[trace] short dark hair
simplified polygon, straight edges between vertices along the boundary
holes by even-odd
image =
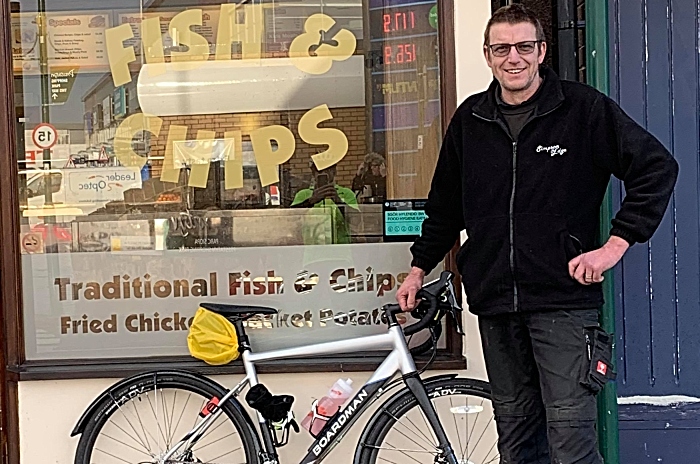
[[[484,46],[489,46],[490,31],[493,24],[502,23],[514,24],[523,23],[530,23],[535,27],[536,33],[536,39],[539,41],[545,41],[546,38],[541,24],[538,18],[533,11],[520,4],[513,4],[499,8],[493,15],[487,23],[484,35]]]

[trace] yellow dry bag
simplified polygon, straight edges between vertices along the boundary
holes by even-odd
[[[224,365],[238,358],[239,354],[237,337],[234,326],[225,317],[200,307],[195,314],[187,339],[189,351],[193,357],[202,360],[211,365]]]

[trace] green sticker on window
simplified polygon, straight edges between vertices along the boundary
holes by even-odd
[[[439,28],[438,27],[438,9],[437,5],[436,5],[431,8],[431,9],[429,13],[429,22],[431,26],[435,29]]]
[[[411,200],[408,199],[404,200],[390,200],[383,203],[384,227],[384,233],[383,238],[385,242],[409,242],[421,235],[423,221],[426,217],[425,208],[427,201],[424,199],[417,199]]]
[[[420,235],[422,226],[422,223],[426,216],[425,211],[385,211],[385,235],[390,236],[409,236]]]

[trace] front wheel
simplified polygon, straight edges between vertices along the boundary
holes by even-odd
[[[76,453],[75,464],[118,464],[127,463],[150,464],[161,463],[166,451],[179,441],[201,420],[200,413],[213,398],[220,399],[226,391],[217,384],[196,376],[173,372],[157,373],[139,376],[111,393],[90,419],[81,436]],[[202,437],[190,450],[177,454],[167,462],[188,463],[239,464],[255,464],[259,462],[254,432],[239,405],[232,400],[222,405],[220,414]]]
[[[490,396],[490,388],[488,383],[476,380],[460,378],[426,381],[426,389],[456,456],[457,464],[497,464],[499,460],[496,427]],[[376,412],[364,432],[355,454],[355,464],[396,463],[417,463],[426,464],[443,462],[437,441],[427,420],[413,395],[408,391],[391,399]]]

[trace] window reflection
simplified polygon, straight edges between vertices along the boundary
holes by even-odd
[[[81,225],[107,223],[139,217],[153,225],[185,213],[198,218],[218,216],[218,226],[229,230],[220,236],[219,247],[317,243],[357,243],[382,240],[382,201],[425,197],[439,142],[439,97],[436,25],[433,21],[435,2],[333,1],[254,1],[243,5],[165,1],[156,3],[55,1],[46,3],[44,16],[32,2],[12,2],[13,49],[20,136],[20,195],[24,222],[29,228],[45,222]],[[328,213],[332,238],[315,240],[300,226],[291,228],[300,232],[291,240],[288,233],[290,223],[310,221],[293,208],[317,208],[318,187],[309,163],[318,173],[332,168],[334,186],[334,213]],[[58,142],[47,150],[32,139],[32,129],[43,121],[55,126]],[[259,238],[235,240],[236,221],[248,223],[242,230]],[[165,248],[195,245],[167,238]],[[46,50],[39,46],[42,32],[48,37]],[[88,251],[89,247],[74,245],[70,251]],[[50,172],[51,187],[46,189],[46,171]],[[255,222],[250,220],[252,211],[261,212]],[[275,234],[286,223],[287,232]]]
[[[275,320],[275,331],[259,331],[259,348],[290,346],[311,338],[321,341],[384,330],[376,308],[392,300],[409,260],[407,247],[420,231],[423,207],[437,156],[441,133],[436,0],[251,0],[239,3],[181,0],[21,0],[12,2],[12,40],[18,144],[25,344],[27,359],[72,358],[186,354],[185,325],[172,333],[126,322],[169,318],[184,320],[202,297],[279,307],[287,312]],[[186,296],[174,282],[201,283]],[[114,321],[115,333],[95,333],[105,321]]]

